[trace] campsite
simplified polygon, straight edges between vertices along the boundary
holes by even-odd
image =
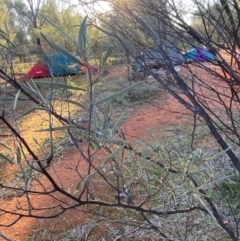
[[[52,76],[60,76],[76,74],[80,74],[80,67],[74,62],[69,60],[65,55],[57,53],[58,54],[53,54],[47,55],[37,61],[28,72],[26,75],[27,78],[34,78]]]
[[[4,0],[0,24],[0,108],[0,241],[57,241],[84,240],[88,241],[135,240],[171,241],[184,240],[238,241],[240,237],[240,207],[239,203],[240,189],[240,124],[239,120],[240,98],[240,57],[239,12],[240,6],[238,1],[205,1],[195,0],[191,3],[172,1],[103,1],[69,3],[54,1],[17,1],[12,4]]]
[[[86,68],[81,68],[78,64],[67,57],[66,55],[58,53],[54,53],[56,54],[51,54],[45,55],[41,58],[35,63],[33,65],[29,70],[24,77],[27,78],[37,78],[53,76],[61,76],[76,75],[85,74],[86,72]],[[88,67],[91,73],[92,72],[93,73],[98,71],[99,70],[95,67],[90,65]]]
[[[119,118],[119,112],[126,111],[127,115],[127,119],[122,123],[120,127],[125,133],[128,139],[135,143],[141,135],[146,142],[150,140],[154,137],[148,136],[148,131],[155,132],[154,138],[165,138],[166,133],[165,126],[172,126],[172,128],[183,128],[192,122],[192,118],[188,110],[169,96],[163,95],[161,99],[157,96],[162,93],[161,89],[155,90],[151,87],[158,85],[149,79],[151,83],[139,89],[135,92],[136,103],[139,103],[137,108],[129,102],[122,99],[116,100],[115,107],[114,116]],[[64,227],[71,229],[75,225],[83,225],[90,215],[83,213],[81,209],[72,211],[70,210],[63,215],[56,219],[56,224],[52,225],[52,221],[44,220],[40,223],[31,219],[25,218],[23,221],[16,224],[10,229],[2,228],[3,232],[15,240],[25,240],[20,237],[26,237],[31,234],[33,230],[44,240],[44,233],[40,233],[48,229],[50,222],[52,231],[48,234],[50,238],[58,235]],[[80,157],[77,149],[73,147],[68,147],[70,143],[64,141],[62,134],[55,133],[61,141],[58,144],[62,149],[58,155],[59,160],[55,165],[54,172],[57,172],[63,182],[67,185],[71,185],[76,179],[74,172],[66,174],[66,166],[61,164],[67,162],[71,167],[78,163]],[[122,65],[108,68],[110,74],[105,81],[105,88],[101,90],[105,95],[106,86],[109,91],[121,88],[123,83],[127,86],[126,78],[127,74],[127,70],[126,66]],[[197,67],[191,66],[192,70],[203,78],[208,79],[210,75]],[[212,85],[225,91],[226,87],[223,80],[212,80]],[[207,133],[207,137],[204,141],[201,146],[207,148],[215,144]],[[32,200],[39,205],[49,201],[42,197],[36,197]],[[80,170],[84,173],[88,166],[81,162]],[[31,139],[31,134],[26,130],[24,137],[26,140]],[[38,135],[38,139],[46,138],[45,133],[41,131]],[[184,75],[184,67],[179,71]],[[93,237],[97,239],[99,237],[96,233]],[[43,116],[39,114],[39,122],[40,121]],[[31,121],[31,116],[27,116],[28,120]],[[80,75],[81,79],[84,78],[84,75]],[[36,129],[40,128],[33,124]],[[30,129],[34,130],[30,124]],[[218,151],[219,147],[214,147]],[[5,221],[9,220],[5,216]],[[157,130],[160,126],[161,131]],[[225,55],[226,60],[229,57]],[[121,83],[118,81],[121,77]],[[44,125],[40,124],[43,129]],[[95,226],[94,229],[99,230]],[[77,78],[73,76],[72,78]],[[33,235],[33,240],[35,239]]]

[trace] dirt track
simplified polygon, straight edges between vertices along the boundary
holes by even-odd
[[[134,111],[130,113],[127,120],[121,125],[121,129],[125,132],[126,136],[131,139],[140,138],[146,134],[148,129],[150,129],[156,126],[163,125],[171,123],[178,123],[187,118],[183,115],[185,111],[179,103],[177,103],[173,100],[169,100],[169,105],[165,109],[161,109],[150,105],[144,105],[135,109]],[[11,238],[16,241],[23,241],[25,237],[33,231],[38,230],[40,226],[43,228],[49,227],[49,221],[36,220],[31,218],[24,218],[13,226],[7,229],[2,227],[0,230],[5,234]],[[63,183],[67,186],[71,184],[76,177],[73,172],[66,172],[66,167],[64,163],[66,163],[70,166],[75,166],[78,161],[80,157],[78,150],[72,148],[64,157],[59,163],[55,165],[56,171],[61,178]],[[64,214],[64,219],[66,222],[61,222],[56,225],[52,226],[56,232],[62,230],[66,227],[67,223],[76,224],[82,223],[85,219],[85,215],[81,212],[77,212],[75,209]],[[51,198],[46,198],[35,196],[33,202],[33,203],[37,203],[39,207],[43,206],[47,203],[51,202]],[[89,166],[85,165],[83,161],[82,164],[79,168],[83,174]],[[16,202],[12,202],[8,209],[14,209],[14,205],[16,205]],[[4,220],[6,223],[10,221],[12,217],[10,216]],[[183,114],[175,113],[175,111],[178,112],[183,112]],[[50,184],[45,183],[46,187]]]

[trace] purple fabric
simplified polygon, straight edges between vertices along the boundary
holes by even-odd
[[[205,52],[207,52],[202,49],[198,48],[196,50],[195,48],[194,61],[201,62],[205,62],[206,60],[207,59],[202,57],[202,56],[206,56]]]
[[[188,51],[185,56],[189,59],[191,59],[197,62],[203,62],[215,60],[215,56],[211,54],[211,53],[204,49],[199,47],[196,48]]]

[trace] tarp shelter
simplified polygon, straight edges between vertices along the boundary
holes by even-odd
[[[142,54],[141,52],[141,57],[143,61],[143,63],[147,65],[148,66],[163,66],[165,65],[167,61],[160,52],[150,47],[149,46]],[[168,45],[169,46],[165,47],[165,51],[169,58],[172,62],[173,65],[178,65],[186,61],[183,55],[172,45],[168,44]]]
[[[132,66],[132,70],[135,72],[139,72],[144,71],[145,67],[153,68],[157,69],[164,68],[167,62],[167,59],[163,56],[161,52],[151,47],[148,47],[138,56],[134,58],[135,60],[138,64],[134,64]],[[175,47],[170,43],[166,44],[165,44],[164,48],[165,52],[168,56],[168,57],[172,62],[173,65],[179,65],[185,62],[186,62],[186,60],[184,56],[178,51],[176,47]],[[139,63],[140,63],[142,64],[140,66]]]
[[[185,53],[185,58],[188,60],[192,60],[197,62],[201,62],[214,61],[216,59],[215,56],[205,49],[201,47],[196,47],[198,48],[194,48],[190,50]]]
[[[79,64],[76,63],[63,54],[58,53],[56,54],[50,54],[45,56],[41,59],[31,68],[27,74],[27,77],[32,78],[44,77],[51,76],[62,76],[66,75],[79,74],[80,72],[80,68]]]

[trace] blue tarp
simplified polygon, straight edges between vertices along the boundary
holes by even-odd
[[[209,52],[205,49],[201,47],[197,47],[197,48],[192,49],[186,52],[185,54],[185,58],[188,60],[193,60],[197,62],[201,62],[212,61],[216,59],[214,55]]]
[[[58,53],[54,53],[56,54],[50,54],[46,56],[46,61],[50,75],[57,76],[69,75],[74,74],[79,74],[80,72],[80,65],[74,62],[66,56],[62,54]]]

